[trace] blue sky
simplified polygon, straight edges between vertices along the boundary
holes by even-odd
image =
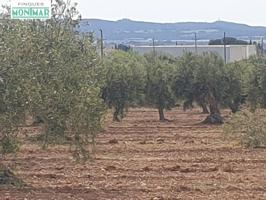
[[[79,3],[79,9],[84,19],[85,18],[97,18],[111,20],[116,20],[124,18],[127,18],[135,20],[157,22],[173,22],[194,21],[211,22],[220,20],[244,23],[251,25],[259,25],[266,26],[266,0],[192,0],[71,0]],[[8,0],[0,0],[1,4]]]

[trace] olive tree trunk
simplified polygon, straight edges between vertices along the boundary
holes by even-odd
[[[221,115],[218,103],[215,97],[211,94],[210,94],[207,99],[208,99],[208,102],[210,110],[210,115],[205,119],[203,123],[210,124],[223,124],[223,119]]]
[[[202,108],[202,113],[205,114],[209,114],[209,112],[207,104],[205,95],[200,95],[197,100],[198,105]]]
[[[166,121],[166,119],[164,115],[164,111],[162,107],[159,107],[158,109],[159,113],[159,117],[160,121]]]
[[[209,114],[210,112],[209,111],[206,103],[200,103],[200,107],[202,108],[202,113],[205,114]]]
[[[113,114],[113,121],[115,122],[119,122],[122,120],[119,119],[119,115],[120,111],[119,113],[119,108],[115,108],[115,110]]]

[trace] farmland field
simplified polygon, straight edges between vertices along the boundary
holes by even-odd
[[[109,116],[105,131],[97,137],[96,152],[92,161],[84,163],[78,163],[73,159],[68,146],[57,146],[44,150],[29,141],[25,142],[20,152],[15,156],[6,158],[3,163],[15,165],[16,174],[27,183],[29,187],[18,189],[0,186],[0,199],[7,200],[55,200],[120,199],[158,200],[163,199],[195,199],[199,200],[216,199],[266,199],[266,149],[245,149],[232,142],[224,141],[221,126],[211,126],[199,124],[207,116],[200,113],[199,109],[186,112],[178,109],[166,112],[166,117],[174,121],[164,123],[158,122],[158,112],[153,109],[131,109],[122,123],[112,122]]]

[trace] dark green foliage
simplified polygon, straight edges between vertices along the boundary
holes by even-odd
[[[20,146],[20,143],[19,142],[14,135],[10,134],[12,135],[5,135],[5,136],[1,138],[0,143],[0,152],[4,154],[8,154],[15,153],[19,150]]]
[[[140,103],[142,97],[144,92],[145,76],[145,72],[144,67],[145,61],[142,57],[135,54],[131,52],[115,51],[110,55],[106,58],[105,65],[106,82],[102,92],[102,96],[105,101],[110,108],[114,108],[114,115],[113,117],[114,121],[121,121],[125,114],[125,110],[130,106],[133,106]]]
[[[230,37],[226,37],[225,40],[225,44],[230,45],[248,45],[249,43],[245,41],[236,39],[237,38]],[[224,38],[222,39],[210,40],[209,43],[209,45],[223,45],[224,43]]]
[[[178,64],[179,68],[175,78],[175,87],[174,87],[176,95],[183,98],[184,100],[183,109],[185,110],[191,108],[193,108],[193,103],[194,101],[198,103],[203,109],[203,113],[208,113],[208,109],[206,105],[206,100],[205,98],[207,94],[203,86],[201,89],[196,83],[196,69],[201,67],[200,66],[200,57],[196,55],[191,53],[187,53],[179,59]]]
[[[204,55],[200,57],[200,67],[195,70],[195,76],[196,78],[194,83],[197,91],[201,91],[199,92],[204,95],[206,101],[209,106],[210,114],[210,116],[208,117],[206,122],[210,122],[207,120],[211,118],[210,123],[222,123],[222,119],[220,116],[220,112],[219,105],[222,101],[223,96],[225,93],[225,87],[226,81],[224,76],[225,72],[225,66],[222,59],[216,55],[214,54],[204,54]],[[213,120],[212,118],[213,117],[217,120]]]
[[[234,102],[239,97],[239,93],[234,93],[240,89],[240,82],[237,78],[236,74],[225,65],[224,64],[221,58],[214,54],[208,53],[201,55],[193,55],[192,53],[188,53],[181,57],[179,61],[179,67],[178,72],[175,78],[175,91],[178,96],[182,96],[186,100],[185,104],[190,103],[191,105],[193,101],[197,102],[203,109],[203,112],[207,113],[207,106],[209,107],[210,115],[205,122],[216,123],[222,123],[223,121],[220,115],[220,105],[227,105],[228,102]]]
[[[251,69],[249,86],[248,93],[249,94],[248,98],[251,104],[252,109],[253,111],[259,106],[263,107],[261,108],[266,108],[266,63],[265,59],[261,58],[251,58],[250,61]]]
[[[251,71],[251,69],[250,65],[248,61],[240,61],[231,64],[227,64],[226,67],[226,76],[227,84],[224,86],[226,87],[225,94],[223,98],[223,104],[225,107],[229,107],[233,113],[234,113],[240,110],[240,106],[246,103],[247,103],[248,92],[249,84],[249,79]]]
[[[147,63],[146,69],[147,73],[146,94],[147,104],[152,106],[158,109],[160,121],[166,121],[164,114],[164,109],[170,109],[175,106],[176,102],[176,98],[173,91],[174,79],[175,69],[176,71],[175,59],[164,55],[159,55],[152,54],[146,55]]]

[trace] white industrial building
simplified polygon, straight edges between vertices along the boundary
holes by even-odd
[[[199,46],[191,45],[175,45],[170,46],[154,46],[156,47],[150,46],[131,46],[132,50],[141,54],[149,53],[153,51],[155,49],[156,52],[166,54],[172,55],[176,57],[180,57],[181,56],[185,53],[187,52],[191,52],[201,54],[205,52],[211,52],[215,53],[220,56],[224,59],[225,51],[226,53],[226,62],[228,63],[238,61],[245,59],[248,59],[249,57],[257,54],[257,49],[255,45],[226,45],[226,49],[223,45],[197,45]]]

